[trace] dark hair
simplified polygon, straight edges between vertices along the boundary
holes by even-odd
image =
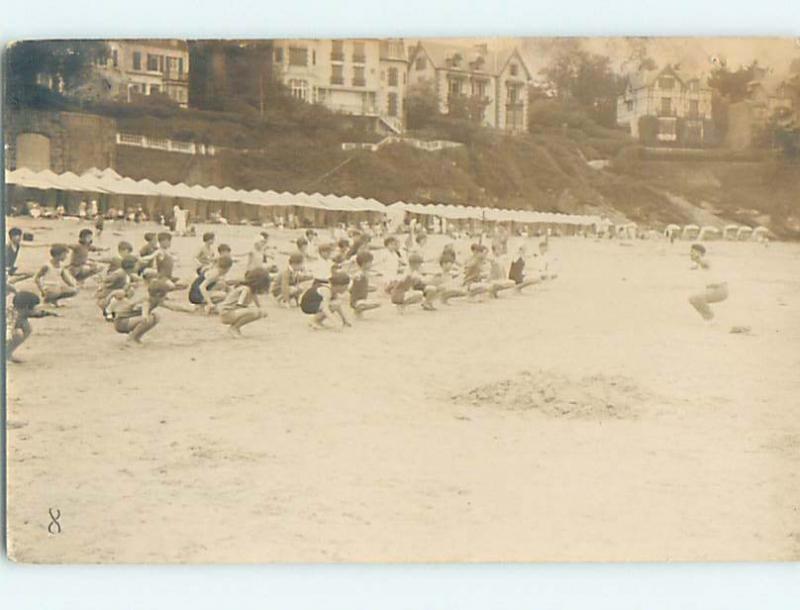
[[[701,244],[696,243],[692,245],[690,249],[698,252],[701,254],[705,255],[706,253],[706,248]]]
[[[157,238],[159,242],[164,241],[170,240],[171,242],[172,236],[169,232],[162,232],[158,233]]]
[[[307,241],[304,237],[300,237],[296,240],[296,244],[298,248],[308,245],[308,239]]]
[[[424,260],[422,256],[418,253],[412,253],[408,258],[409,265],[411,263],[421,264]]]
[[[374,260],[374,256],[371,252],[364,250],[359,251],[356,257],[356,262],[359,267],[363,267],[366,264],[370,263]]]
[[[455,263],[456,257],[454,252],[448,250],[442,251],[439,261],[440,265],[444,263],[444,262],[448,262]]]
[[[318,251],[322,252],[323,251],[331,252],[333,250],[334,246],[330,242],[327,242],[320,244],[318,248]]]
[[[148,232],[144,233],[144,240],[148,242],[152,240],[156,237],[156,233],[152,232]]]
[[[350,282],[350,278],[348,274],[340,272],[337,272],[332,274],[330,281],[331,286],[347,286]]]
[[[427,239],[427,235],[425,232],[421,232],[416,235],[415,239],[418,244]]]
[[[218,247],[218,253],[223,254],[221,253],[228,252],[232,252],[231,247],[227,244],[222,243]]]
[[[117,246],[118,250],[120,249],[124,249],[128,250],[133,251],[133,245],[126,241],[120,241]]]
[[[266,239],[270,238],[269,237],[269,233],[265,231],[263,231],[258,234],[263,238]]]
[[[340,239],[337,243],[337,246],[341,249],[348,249],[350,245],[350,241],[347,239],[342,238],[344,239]]]
[[[148,287],[148,292],[149,296],[153,297],[160,296],[166,296],[170,290],[170,288],[166,281],[162,280],[153,280]]]
[[[65,254],[69,251],[69,247],[63,244],[54,244],[50,249],[50,253],[51,257],[55,258],[61,255]]]
[[[397,243],[397,238],[393,236],[389,236],[384,239],[384,247],[388,246],[391,242]]]
[[[83,228],[79,233],[79,240],[81,240],[85,237],[88,236],[92,236],[93,234],[92,230],[91,230],[87,228]]]
[[[228,255],[221,255],[216,262],[218,267],[225,269],[230,269],[233,264],[233,258]]]
[[[23,232],[20,228],[16,227],[12,227],[8,232],[9,237],[22,236]]]
[[[298,264],[303,262],[304,258],[302,254],[300,253],[292,253],[289,258],[289,264]]]
[[[13,305],[16,309],[21,310],[25,309],[29,310],[33,309],[40,304],[40,299],[38,295],[28,291],[20,291],[13,298]]]
[[[127,271],[131,271],[136,268],[137,262],[138,264],[138,259],[134,256],[124,256],[121,261],[120,265],[123,270]]]
[[[263,293],[268,291],[272,280],[268,270],[261,268],[256,268],[247,271],[242,282],[241,283],[249,287],[256,293]]]
[[[215,239],[215,234],[212,232],[205,232],[202,238],[203,242],[207,242],[212,241]]]

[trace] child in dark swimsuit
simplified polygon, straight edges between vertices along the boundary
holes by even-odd
[[[525,287],[533,285],[541,281],[539,277],[527,277],[525,272],[526,260],[526,250],[524,246],[521,246],[517,253],[517,258],[512,261],[509,270],[509,279],[514,281],[518,292],[521,292]]]
[[[124,346],[141,345],[141,338],[161,321],[154,310],[159,307],[167,309],[176,309],[166,301],[167,294],[172,290],[168,281],[158,278],[150,282],[147,291],[147,297],[138,299],[134,298],[126,300],[115,310],[114,327],[116,332],[129,335]]]
[[[340,297],[347,291],[350,281],[348,274],[337,272],[332,275],[328,286],[324,281],[314,280],[311,287],[303,293],[300,299],[300,308],[305,314],[314,316],[310,325],[315,329],[325,328],[324,321],[335,314],[340,318],[343,326],[352,326],[345,316]]]
[[[186,288],[174,275],[175,257],[171,250],[172,235],[166,231],[158,234],[157,238],[159,247],[155,254],[155,268],[158,273],[160,279],[164,281],[170,290],[174,290]]]
[[[292,301],[297,301],[303,293],[303,289],[300,284],[312,278],[305,271],[303,254],[296,252],[290,255],[287,268],[280,273],[272,289],[272,294],[279,302],[287,307],[291,305]]]
[[[55,313],[39,310],[40,298],[34,293],[27,291],[19,291],[13,298],[12,305],[7,312],[7,323],[6,356],[7,360],[17,363],[22,361],[13,356],[14,351],[22,345],[33,333],[28,318],[39,318],[56,315]]]
[[[100,268],[95,261],[90,260],[90,253],[106,250],[93,245],[93,232],[89,229],[82,229],[79,234],[78,244],[70,246],[72,254],[68,267],[69,272],[79,283],[86,279],[99,272]]]
[[[189,292],[189,301],[195,305],[205,305],[208,313],[216,311],[216,305],[224,300],[228,292],[228,286],[225,277],[232,267],[234,261],[230,255],[221,255],[209,269],[198,269],[198,276],[191,285]]]
[[[380,307],[380,303],[368,299],[370,290],[369,281],[369,273],[375,258],[371,252],[365,250],[360,252],[356,256],[356,262],[358,270],[352,281],[350,288],[350,304],[356,315],[360,316],[363,312]]]

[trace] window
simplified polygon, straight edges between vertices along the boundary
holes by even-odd
[[[308,50],[304,47],[289,47],[289,66],[308,66]]]
[[[396,117],[398,114],[398,97],[396,93],[389,93],[387,99],[388,99],[387,110],[387,114],[392,117]]]
[[[689,82],[689,90],[692,92],[697,92],[699,89],[699,82],[696,80],[694,80]]]
[[[141,70],[141,53],[139,52],[134,52],[133,54],[132,61],[133,69],[136,70]]]
[[[388,86],[398,86],[398,69],[393,67],[388,69]]]
[[[184,67],[183,58],[178,58],[178,72],[179,76],[183,76],[184,71]]]
[[[625,102],[627,111],[632,111],[634,107],[634,103],[633,100],[628,100]]]
[[[274,59],[275,63],[282,63],[284,54],[282,46],[277,48],[275,48],[274,55]]]
[[[511,76],[517,76],[518,74],[518,65],[516,64],[511,64],[510,67],[510,72]]]
[[[448,82],[448,92],[449,96],[458,96],[462,94],[461,80],[457,79],[450,79]]]
[[[114,68],[118,68],[118,51],[117,49],[113,49],[111,53],[112,65]]]
[[[481,99],[486,98],[487,81],[483,80],[473,80],[472,83],[472,95]]]
[[[699,101],[697,100],[690,100],[689,103],[689,112],[690,116],[695,117],[699,116]]]
[[[662,97],[661,102],[660,113],[665,116],[672,116],[672,106],[671,104],[672,98],[668,97]]]
[[[159,60],[160,56],[148,54],[147,57],[147,71],[160,71],[159,66],[161,62]]]
[[[336,61],[340,62],[344,60],[343,40],[332,40],[331,57],[331,61]]]
[[[677,120],[674,118],[660,118],[658,121],[658,140],[673,141],[677,139],[676,132]]]
[[[424,57],[420,56],[416,59],[415,64],[415,69],[419,71],[425,69],[426,67],[426,61]]]
[[[155,84],[150,86],[150,95],[157,94],[161,92],[160,86]]]
[[[520,94],[522,88],[518,85],[507,84],[507,90],[506,88],[507,98],[507,104],[521,104],[522,102]]]
[[[366,83],[365,78],[365,71],[364,67],[356,66],[353,70],[353,86],[365,86]]]
[[[289,85],[292,96],[296,98],[301,100],[306,101],[308,96],[308,86],[306,80],[292,79],[289,81]]]
[[[667,90],[673,89],[674,85],[674,79],[670,77],[663,77],[658,80],[659,88]]]
[[[353,63],[365,63],[366,59],[365,54],[365,46],[363,42],[353,42]]]
[[[331,84],[340,85],[344,84],[344,80],[343,67],[341,64],[333,64],[331,67]]]

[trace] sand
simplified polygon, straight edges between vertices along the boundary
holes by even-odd
[[[343,331],[313,332],[300,312],[270,306],[270,317],[244,329],[245,339],[231,340],[217,318],[166,311],[142,349],[121,350],[122,337],[103,321],[87,289],[62,310],[63,317],[33,321],[35,334],[17,353],[26,363],[8,366],[8,539],[11,558],[28,562],[262,562],[402,561],[425,562],[800,560],[800,275],[799,245],[711,242],[708,249],[730,281],[731,298],[717,307],[718,321],[706,325],[687,304],[687,297],[703,280],[689,269],[686,242],[619,242],[563,238],[551,241],[561,272],[556,281],[486,303],[457,303],[434,313],[413,308],[401,316],[388,304]],[[36,228],[36,242],[76,239],[78,222],[13,221],[9,224]],[[258,230],[250,227],[216,227],[220,237],[242,252]],[[199,238],[175,238],[175,249],[184,255],[179,275],[189,278]],[[145,227],[109,229],[99,243],[113,246],[123,236],[139,244]],[[44,259],[44,249],[28,249],[19,260],[28,269]],[[48,534],[49,508],[60,510],[61,534]],[[730,334],[733,325],[751,326],[750,334]]]

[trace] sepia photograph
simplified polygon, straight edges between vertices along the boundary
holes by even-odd
[[[623,37],[407,38],[21,40],[7,45],[2,56],[3,85],[7,546],[10,559],[24,563],[419,563],[800,561],[800,39]]]

